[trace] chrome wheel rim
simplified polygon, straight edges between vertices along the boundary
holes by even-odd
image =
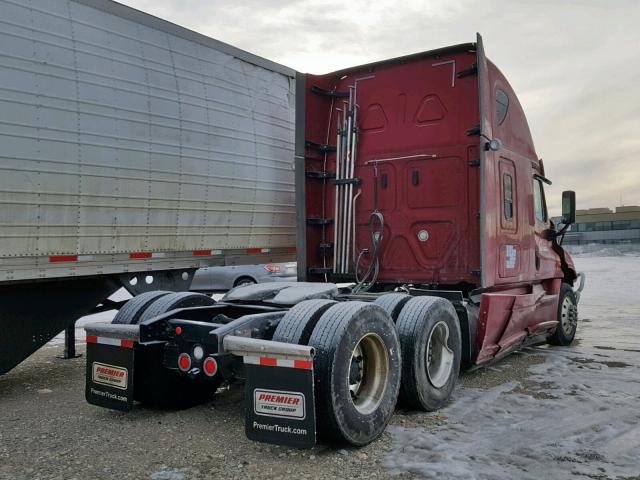
[[[431,330],[427,344],[426,357],[426,369],[429,380],[435,388],[442,388],[447,382],[453,369],[454,357],[454,353],[448,344],[450,335],[449,328],[444,321],[440,321]]]
[[[373,333],[369,333],[361,338],[353,350],[347,380],[352,403],[359,413],[368,414],[374,411],[380,404],[387,388],[389,377],[389,356],[385,345],[381,337]]]
[[[563,332],[566,336],[571,336],[577,325],[577,309],[569,296],[565,296],[562,303],[561,307],[560,316],[560,321]]]

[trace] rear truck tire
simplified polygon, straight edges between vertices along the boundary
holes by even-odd
[[[174,292],[159,298],[152,303],[141,315],[138,323],[140,323],[178,308],[184,308],[200,306],[209,306],[217,303],[211,297],[203,294],[191,292]]]
[[[205,402],[213,396],[222,381],[218,377],[208,381],[198,380],[193,380],[163,366],[164,350],[164,344],[138,345],[134,355],[134,399],[144,404],[169,409],[182,409],[191,407]],[[212,299],[204,295],[185,292],[174,293],[168,292],[147,292],[133,298],[121,309],[111,323],[116,323],[116,318],[121,315],[117,323],[125,324],[138,324],[145,320],[167,312],[173,309],[187,306],[210,305],[216,302]],[[153,308],[149,316],[143,315]]]
[[[421,296],[410,299],[403,308],[396,323],[401,346],[402,360],[402,379],[400,391],[400,402],[408,407],[432,412],[442,407],[449,399],[454,389],[460,369],[461,357],[461,330],[454,306],[444,298]]]
[[[309,340],[309,345],[317,349],[314,359],[317,430],[321,439],[332,442],[346,442],[358,446],[366,445],[381,435],[392,416],[395,408],[401,379],[401,364],[399,340],[392,320],[382,307],[366,302],[351,301],[334,304],[324,313],[315,327]]]
[[[304,301],[297,304],[286,313],[280,321],[274,333],[272,340],[287,343],[303,345],[307,345],[313,331],[317,323],[326,310],[336,303],[334,300],[322,299]]]
[[[377,298],[373,303],[382,307],[390,316],[395,323],[402,309],[407,302],[412,298],[410,295],[403,293],[388,293],[390,294],[385,294]]]
[[[166,291],[152,291],[143,293],[132,298],[123,305],[112,320],[112,324],[137,324],[139,319],[142,314],[154,301],[163,296],[170,294],[172,292]]]
[[[577,299],[572,287],[566,283],[562,283],[559,295],[557,315],[558,324],[554,333],[548,339],[549,344],[561,346],[566,346],[570,345],[575,337],[577,328],[578,316]]]

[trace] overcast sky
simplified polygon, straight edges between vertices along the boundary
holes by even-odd
[[[552,213],[557,213],[562,189],[575,189],[579,208],[640,204],[640,0],[451,0],[356,1],[306,0],[121,0],[123,3],[304,72],[323,73],[349,66],[454,44],[474,41],[477,30],[483,35],[487,55],[504,73],[514,88],[526,112],[538,154],[545,162],[546,174],[555,182],[546,195]]]

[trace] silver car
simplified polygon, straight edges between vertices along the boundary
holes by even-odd
[[[289,262],[287,263],[277,263],[257,265],[250,265],[215,267],[204,267],[196,271],[190,289],[191,291],[208,292],[215,292],[226,291],[238,286],[258,283],[278,281],[297,281],[297,262]]]

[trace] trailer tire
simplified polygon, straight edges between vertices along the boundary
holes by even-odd
[[[460,369],[461,357],[461,331],[455,308],[445,298],[422,296],[410,299],[402,310],[396,323],[401,346],[402,358],[402,380],[400,392],[400,402],[408,407],[429,411],[437,410],[448,401],[454,389]],[[428,360],[428,355],[433,363]]]
[[[316,349],[314,360],[317,429],[319,437],[327,441],[343,441],[359,446],[369,444],[382,433],[392,416],[396,405],[401,375],[400,345],[392,320],[382,307],[366,302],[351,301],[334,304],[320,318],[309,340],[309,345]]]
[[[377,298],[373,303],[382,307],[390,316],[395,323],[402,309],[407,302],[412,298],[410,295],[403,293],[388,293],[390,294],[385,294]]]
[[[303,345],[307,345],[313,331],[317,323],[326,310],[337,302],[333,300],[321,299],[303,301],[297,304],[286,313],[280,321],[274,333],[272,340],[287,343]]]
[[[548,343],[559,346],[566,346],[570,345],[575,337],[577,328],[578,314],[577,301],[575,293],[570,285],[562,282],[559,295],[557,314],[558,325],[555,331],[548,339]]]
[[[175,292],[157,299],[141,314],[138,324],[150,319],[178,308],[182,308],[214,305],[216,302],[209,296],[203,294],[190,292]]]
[[[143,293],[132,298],[123,305],[112,320],[112,324],[126,324],[133,325],[137,324],[140,317],[147,308],[156,300],[171,293],[168,291],[152,291]]]

